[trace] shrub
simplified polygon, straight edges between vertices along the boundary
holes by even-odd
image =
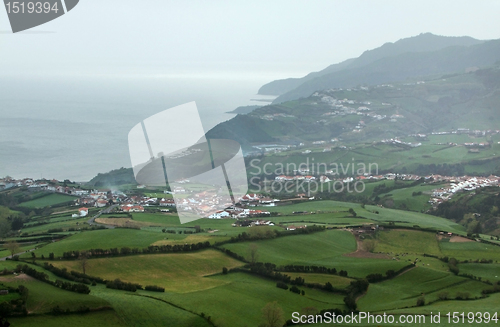
[[[440,292],[438,295],[438,298],[441,300],[447,300],[449,295],[449,293],[445,291],[442,291],[444,292]]]
[[[149,286],[145,286],[145,290],[149,291],[160,292],[164,292],[165,290],[164,288],[159,286],[153,285],[147,285]]]
[[[469,299],[470,295],[470,293],[466,292],[457,292],[455,298],[457,300],[465,300]]]

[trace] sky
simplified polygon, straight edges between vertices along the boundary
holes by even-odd
[[[470,36],[480,39],[500,39],[500,0],[468,1],[395,1],[326,1],[322,0],[310,1],[287,0],[265,1],[244,1],[94,0],[81,0],[77,7],[60,18],[25,32],[12,34],[5,10],[0,10],[0,77],[33,76],[40,74],[61,75],[108,75],[129,77],[161,74],[177,78],[210,76],[228,80],[241,78],[267,80],[288,77],[299,77],[346,59],[359,56],[363,51],[378,47],[385,43],[427,32],[449,36]]]
[[[59,18],[24,32],[12,34],[6,11],[0,8],[0,176],[8,174],[19,177],[38,176],[87,180],[99,173],[130,164],[126,135],[134,125],[153,114],[180,104],[196,100],[204,128],[208,130],[216,124],[233,116],[224,113],[245,104],[264,104],[252,101],[260,86],[273,80],[290,77],[299,77],[361,54],[386,43],[428,32],[448,36],[469,36],[483,40],[500,38],[500,0],[465,1],[393,0],[376,1],[276,0],[269,1],[215,0],[206,1],[190,0],[82,0],[73,10]]]

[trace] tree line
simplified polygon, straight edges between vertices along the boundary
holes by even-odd
[[[81,284],[82,283],[74,284],[69,282],[61,281],[62,280],[51,281],[46,273],[35,270],[37,269],[32,268],[25,264],[26,265],[19,265],[15,268],[17,273],[23,272],[28,275],[43,282],[47,283],[53,286],[66,290],[78,293],[85,294],[89,294],[90,290],[87,285]]]
[[[190,244],[186,244],[182,245],[178,244],[172,245],[149,246],[141,249],[128,247],[104,249],[91,249],[84,252],[90,257],[108,257],[132,255],[143,254],[168,253],[189,252],[205,249],[211,247],[210,242],[207,241]],[[80,258],[81,251],[76,250],[74,251],[69,251],[63,252],[62,258],[66,260],[72,260]],[[49,259],[54,259],[55,257],[54,253],[49,253]]]

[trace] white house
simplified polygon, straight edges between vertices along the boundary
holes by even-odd
[[[80,217],[84,217],[88,215],[88,208],[83,207],[79,209],[79,213]]]
[[[226,211],[218,211],[208,216],[208,218],[213,219],[220,219],[229,217],[231,215]]]

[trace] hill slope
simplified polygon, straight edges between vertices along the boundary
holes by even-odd
[[[361,67],[351,68],[320,76],[304,83],[298,87],[278,97],[273,103],[279,103],[308,96],[316,91],[337,88],[355,87],[359,85],[371,85],[403,81],[409,78],[415,78],[424,76],[464,72],[467,68],[492,65],[500,60],[500,40],[494,40],[467,47],[461,46],[448,47],[438,51],[420,53],[416,52],[410,52],[391,57],[386,57]]]

